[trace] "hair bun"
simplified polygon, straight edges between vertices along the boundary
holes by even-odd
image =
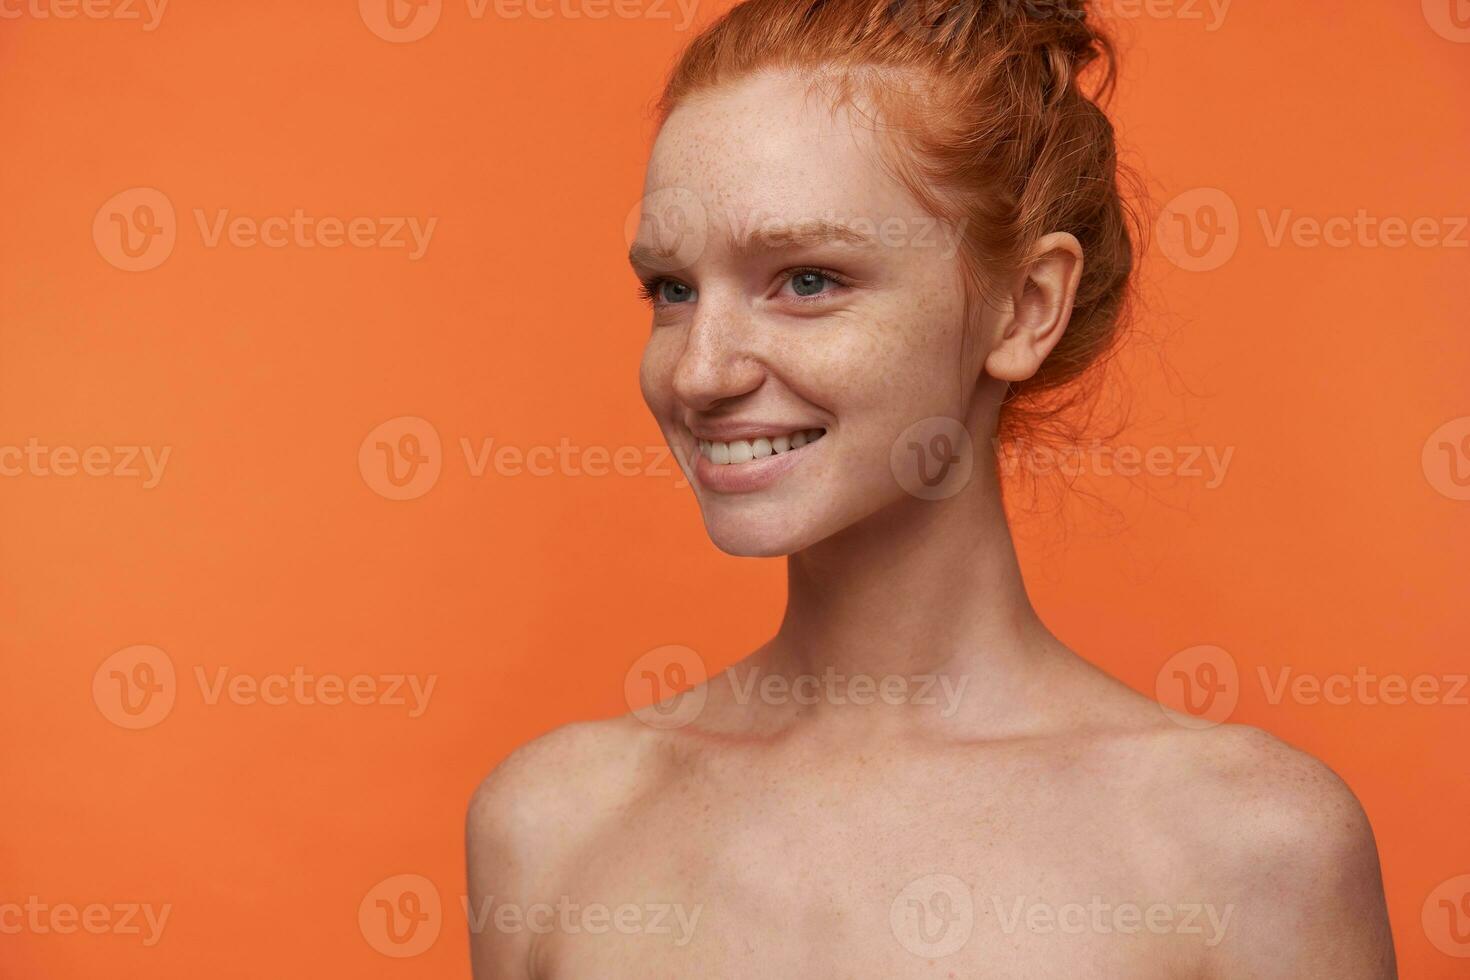
[[[1110,41],[1105,33],[1095,28],[1089,16],[1086,0],[1001,0],[1002,4],[1015,4],[1021,8],[1026,31],[1032,43],[1030,47],[1044,59],[1052,82],[1049,101],[1059,98],[1086,68],[1101,60],[1106,68],[1098,90],[1101,95],[1112,88],[1115,57]]]

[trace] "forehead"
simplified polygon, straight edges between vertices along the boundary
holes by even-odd
[[[647,174],[645,194],[676,187],[698,196],[714,226],[772,219],[793,221],[810,217],[882,219],[923,215],[923,208],[884,165],[883,144],[870,111],[861,104],[836,106],[809,78],[792,73],[764,73],[724,85],[679,105],[668,117],[655,142]]]

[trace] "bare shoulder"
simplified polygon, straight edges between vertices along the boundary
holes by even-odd
[[[627,717],[565,725],[515,750],[482,781],[471,798],[466,818],[466,843],[472,959],[476,976],[527,977],[534,975],[532,934],[524,930],[505,931],[475,917],[480,906],[527,908],[554,901],[579,856],[617,823],[621,813],[659,780],[658,733]]]
[[[1323,762],[1257,727],[1232,724],[1196,727],[1093,667],[1080,672],[1069,694],[1089,707],[1072,734],[1089,745],[1093,763],[1117,781],[1126,805],[1138,814],[1147,833],[1175,842],[1190,864],[1216,883],[1233,883],[1242,890],[1268,889],[1288,900],[1293,889],[1312,889],[1315,898],[1326,888],[1357,895],[1382,892],[1376,847],[1366,812],[1347,784]]]
[[[500,849],[534,847],[541,866],[554,865],[561,851],[574,851],[607,822],[612,820],[659,777],[658,733],[629,717],[566,724],[512,751],[479,785],[471,798],[465,823],[468,844]]]
[[[1258,728],[1228,724],[1200,731],[1171,726],[1129,742],[1133,771],[1144,773],[1135,800],[1142,824],[1173,856],[1169,877],[1178,891],[1230,906],[1234,925],[1211,955],[1220,976],[1386,978],[1394,976],[1393,955],[1374,836],[1365,810],[1345,782],[1324,763]]]
[[[1241,725],[1223,725],[1201,731],[1181,729],[1157,737],[1152,753],[1161,804],[1189,818],[1183,826],[1201,835],[1198,843],[1222,862],[1223,867],[1251,877],[1261,872],[1260,859],[1271,859],[1277,868],[1289,867],[1365,871],[1366,860],[1377,876],[1376,850],[1369,821],[1359,801],[1344,781],[1323,762],[1258,728]],[[1172,785],[1178,792],[1162,792]]]

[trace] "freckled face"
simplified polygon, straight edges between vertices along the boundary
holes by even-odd
[[[653,323],[640,368],[641,391],[673,451],[687,463],[707,529],[716,546],[737,556],[796,553],[891,506],[931,506],[906,494],[889,468],[890,450],[905,428],[931,415],[970,420],[983,351],[974,350],[961,362],[964,304],[962,267],[951,235],[882,167],[879,139],[862,118],[831,106],[793,75],[764,75],[725,86],[675,108],[656,140],[646,177],[644,211],[631,256],[653,304]]]

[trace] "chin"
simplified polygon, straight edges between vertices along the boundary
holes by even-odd
[[[713,544],[723,552],[738,557],[778,557],[796,554],[865,522],[891,502],[875,494],[842,501],[821,494],[815,499],[757,500],[752,497],[718,499],[700,504],[705,527]]]
[[[705,527],[712,543],[723,552],[736,557],[779,557],[795,553],[821,539],[811,533],[811,529],[794,526],[789,514],[783,515],[764,515],[757,513],[731,513],[729,508],[721,507],[704,510]]]

